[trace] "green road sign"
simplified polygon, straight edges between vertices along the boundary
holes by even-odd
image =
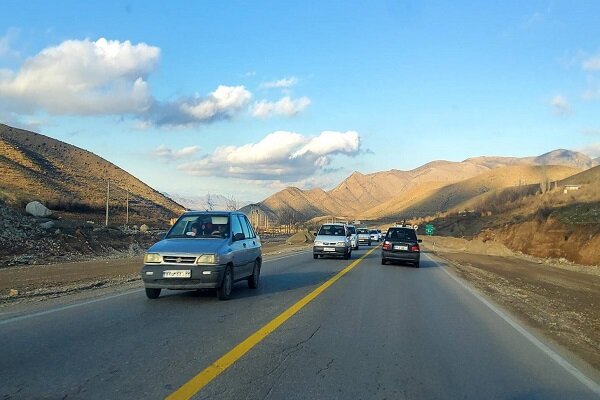
[[[430,224],[427,224],[425,227],[425,233],[428,235],[433,235],[433,234],[435,230],[434,225]]]

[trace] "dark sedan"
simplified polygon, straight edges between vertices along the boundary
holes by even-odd
[[[417,238],[415,230],[413,228],[401,227],[390,227],[385,237],[382,248],[382,264],[385,265],[390,261],[411,263],[417,268],[419,267],[420,259],[420,248],[419,243],[423,242]]]

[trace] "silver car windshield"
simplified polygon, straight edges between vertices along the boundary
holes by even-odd
[[[334,236],[343,236],[345,235],[344,228],[343,226],[335,225],[322,225],[318,233],[318,235]]]
[[[229,215],[225,214],[193,214],[195,215],[184,216],[179,219],[167,234],[166,239],[179,238],[187,238],[191,239],[204,238],[210,238],[217,239],[229,237]]]

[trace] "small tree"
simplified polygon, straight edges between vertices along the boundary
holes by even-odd
[[[226,206],[227,210],[236,211],[240,208],[239,205],[239,201],[235,199],[236,198],[232,195],[231,195],[227,198],[226,202]]]
[[[215,204],[215,203],[209,191],[206,196],[205,205],[206,203],[206,209],[210,211],[214,210]]]

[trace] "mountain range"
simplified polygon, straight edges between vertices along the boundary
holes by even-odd
[[[409,171],[392,170],[366,174],[355,172],[328,192],[321,189],[302,190],[295,187],[288,187],[253,206],[273,220],[300,222],[331,216],[351,220],[372,220],[410,218],[430,215],[456,208],[482,194],[508,187],[559,181],[600,164],[600,160],[591,158],[581,152],[559,149],[538,156],[526,157],[473,157],[460,162],[434,161]]]
[[[473,157],[460,162],[437,160],[408,171],[395,169],[367,174],[354,172],[331,190],[316,188],[308,190],[289,187],[255,204],[241,201],[233,195],[228,197],[217,194],[194,196],[183,196],[159,192],[112,163],[90,152],[40,134],[0,124],[0,201],[19,206],[33,200],[40,200],[55,210],[78,213],[103,215],[105,206],[108,180],[110,183],[110,207],[122,211],[128,197],[132,216],[151,221],[156,220],[166,221],[178,215],[185,209],[208,209],[211,202],[213,209],[239,208],[243,211],[263,214],[272,223],[292,223],[333,216],[351,220],[384,220],[435,215],[436,213],[467,208],[481,199],[505,188],[562,181],[580,172],[600,165],[600,158],[592,159],[583,153],[562,149],[531,157]]]

